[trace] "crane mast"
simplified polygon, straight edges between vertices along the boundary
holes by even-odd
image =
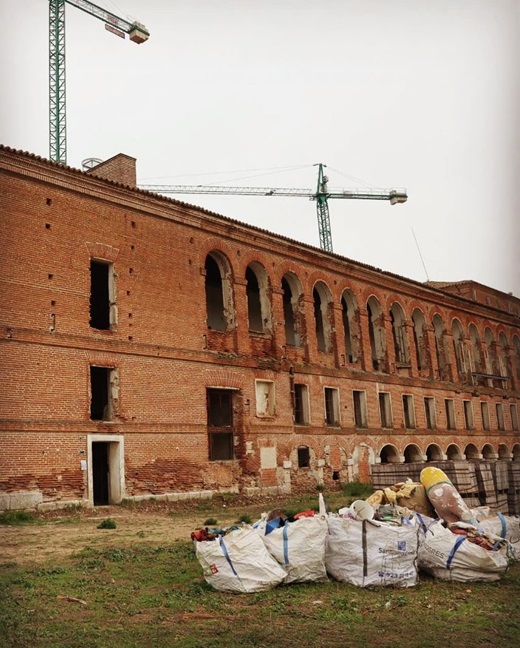
[[[106,29],[119,36],[125,38],[128,32],[130,40],[139,44],[146,41],[150,34],[143,25],[137,22],[132,23],[109,12],[86,0],[49,0],[49,153],[50,159],[65,164],[67,151],[66,140],[66,86],[65,63],[65,4],[68,3],[105,22]]]
[[[314,165],[318,167],[318,178],[317,187],[315,192],[306,189],[292,188],[250,187],[234,187],[203,185],[139,185],[139,189],[166,194],[196,194],[219,195],[239,195],[293,197],[303,197],[316,201],[320,248],[329,252],[333,251],[332,239],[328,203],[328,199],[386,200],[393,204],[403,203],[407,201],[407,194],[405,189],[328,189],[328,179],[324,172],[325,165],[321,164]]]

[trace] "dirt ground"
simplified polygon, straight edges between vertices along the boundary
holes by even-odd
[[[178,539],[189,540],[192,531],[203,526],[208,518],[216,519],[219,526],[229,526],[235,523],[239,514],[236,509],[214,509],[202,511],[187,506],[183,511],[171,506],[154,505],[128,508],[122,506],[111,506],[75,511],[56,511],[44,514],[36,514],[37,523],[12,526],[0,525],[0,562],[14,562],[20,564],[41,564],[52,558],[66,557],[85,548],[102,549],[112,547],[129,547],[133,545],[154,544],[166,544]],[[116,529],[99,529],[98,525],[106,518],[112,518],[116,523]]]

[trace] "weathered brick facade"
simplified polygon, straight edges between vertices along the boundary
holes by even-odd
[[[86,173],[6,148],[0,148],[2,250],[0,276],[0,509],[74,502],[105,503],[146,496],[199,497],[218,491],[266,488],[286,492],[370,479],[371,464],[459,458],[520,461],[520,437],[517,408],[520,395],[520,300],[472,282],[427,286],[299,243],[180,202],[136,189],[133,159],[121,155]]]

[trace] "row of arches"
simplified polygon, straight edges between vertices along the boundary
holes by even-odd
[[[431,443],[423,451],[415,442],[406,446],[401,453],[394,444],[388,444],[382,447],[378,455],[381,463],[410,463],[427,462],[448,460],[452,461],[475,460],[483,459],[491,461],[499,459],[506,460],[520,461],[520,444],[515,444],[511,451],[506,444],[500,444],[495,449],[491,443],[485,443],[479,451],[475,443],[469,443],[463,448],[456,444],[449,444],[444,452],[438,444]]]
[[[412,370],[420,375],[477,385],[508,388],[510,379],[520,382],[520,335],[515,333],[508,339],[506,332],[484,322],[470,322],[465,330],[459,317],[451,317],[447,323],[439,311],[427,316],[419,306],[408,314],[396,297],[387,310],[373,293],[362,304],[351,289],[342,290],[339,306],[334,303],[331,290],[323,280],[316,281],[312,288],[313,323],[306,322],[305,307],[305,295],[301,282],[294,272],[286,272],[282,277],[278,289],[282,294],[285,342],[288,346],[299,347],[307,343],[308,326],[313,326],[318,352],[329,353],[335,351],[345,364],[360,365],[367,369],[389,373],[404,370]],[[231,331],[236,325],[236,315],[231,267],[226,256],[219,251],[212,251],[205,258],[205,278],[207,321],[208,328],[218,331]],[[244,278],[249,332],[270,336],[274,330],[272,300],[273,291],[267,271],[259,262],[253,261],[247,266]]]

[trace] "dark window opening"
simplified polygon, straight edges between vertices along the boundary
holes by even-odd
[[[422,337],[420,341],[414,323],[413,334],[414,343],[417,366],[418,370],[422,370],[422,356],[421,351]]]
[[[111,420],[112,414],[110,404],[110,378],[111,368],[90,366],[91,397],[90,416],[91,420]]]
[[[390,394],[385,392],[379,392],[379,404],[381,423],[382,428],[388,428],[392,427],[391,415],[390,406]]]
[[[451,430],[455,428],[455,419],[454,404],[452,399],[445,399],[445,407],[446,415],[447,429]]]
[[[227,323],[225,315],[222,277],[220,269],[216,261],[208,254],[205,264],[205,269],[206,273],[205,278],[206,307],[207,313],[207,324],[208,328],[224,332],[227,328]]]
[[[294,384],[294,418],[295,424],[303,425],[308,423],[308,409],[307,386],[302,384]]]
[[[286,344],[294,346],[299,346],[300,342],[296,327],[296,321],[293,304],[293,295],[289,284],[285,278],[282,278],[283,302]]]
[[[435,429],[435,405],[433,397],[425,397],[424,400],[425,413],[426,425],[427,429]]]
[[[405,428],[410,429],[415,428],[415,421],[413,401],[413,397],[410,395],[403,395],[402,398],[403,406],[404,420]]]
[[[391,310],[390,312],[390,316],[392,336],[396,361],[399,363],[403,362],[403,357],[401,345],[401,339],[400,334],[401,332],[400,327],[396,321],[394,314]]]
[[[338,471],[333,471],[332,474],[332,480],[336,481],[340,479],[340,472]]]
[[[344,334],[344,338],[346,354],[349,363],[352,363],[356,361],[354,354],[352,340],[352,334],[350,324],[349,314],[348,310],[348,304],[343,296],[341,301],[342,307],[342,317]]]
[[[308,468],[310,465],[310,452],[309,447],[305,446],[301,446],[297,448],[298,460],[298,468]]]
[[[106,331],[110,329],[110,305],[109,282],[109,276],[110,264],[95,260],[91,260],[90,265],[91,284],[90,297],[90,327]]]
[[[326,425],[331,426],[339,426],[339,419],[338,396],[337,390],[333,388],[324,388],[325,406],[325,417]]]
[[[257,276],[249,266],[246,271],[246,289],[248,312],[249,330],[253,332],[264,333],[264,328],[262,316],[260,289]]]
[[[372,366],[374,370],[380,369],[380,363],[377,351],[376,344],[375,328],[374,326],[373,315],[371,307],[367,304],[368,321],[369,333],[369,337],[371,349],[372,361]]]
[[[354,411],[355,427],[361,428],[366,427],[366,408],[365,393],[361,391],[354,390],[353,394]]]
[[[315,325],[317,341],[317,346],[318,350],[324,352],[327,350],[326,343],[324,325],[322,309],[322,303],[321,298],[317,289],[313,289],[313,293],[314,305]]]
[[[209,459],[213,461],[218,460],[229,460],[234,458],[233,412],[233,390],[207,389],[207,411],[209,446]]]

